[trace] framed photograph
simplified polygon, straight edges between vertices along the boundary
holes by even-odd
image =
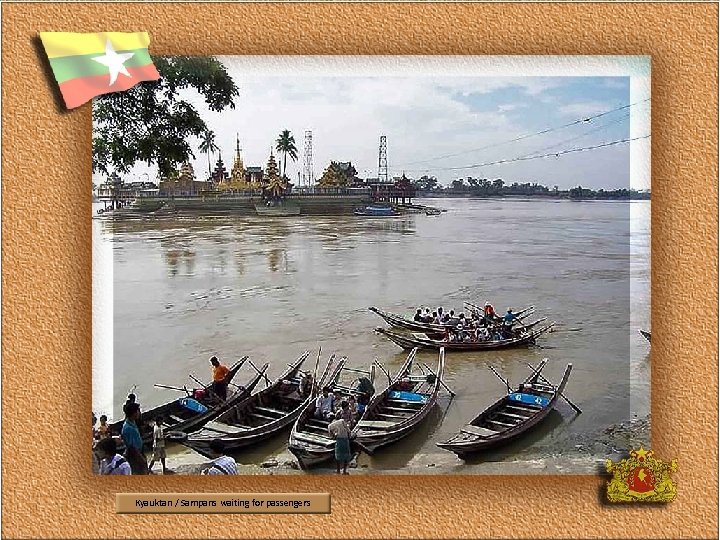
[[[559,537],[607,534],[661,536],[669,531],[702,537],[711,535],[718,495],[700,490],[698,463],[717,471],[706,450],[718,444],[704,419],[718,417],[714,402],[696,398],[696,387],[717,391],[717,268],[716,177],[717,108],[711,108],[717,43],[695,32],[667,36],[665,28],[717,28],[717,8],[676,4],[107,4],[8,5],[3,9],[4,87],[4,429],[3,462],[5,534],[46,537],[47,526],[30,517],[30,508],[41,504],[57,535],[78,536],[74,508],[85,506],[97,517],[81,536],[134,535],[137,525],[114,514],[116,493],[330,493],[333,508],[322,524],[300,515],[270,522],[231,514],[210,525],[204,515],[154,516],[144,536],[238,535],[284,537],[288,526],[302,536]],[[97,32],[111,30],[148,32],[150,60],[161,76],[68,111],[54,65],[36,35],[49,31]],[[676,501],[655,508],[606,508],[607,465],[641,446],[678,463]],[[117,80],[136,69],[128,49],[112,44],[96,54],[115,59]],[[40,438],[53,441],[46,459],[22,449]]]

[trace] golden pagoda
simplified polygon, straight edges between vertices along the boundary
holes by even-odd
[[[233,165],[230,177],[230,187],[234,190],[244,190],[249,188],[246,178],[246,172],[242,158],[239,140],[239,135],[236,135],[236,151]]]
[[[264,189],[274,198],[279,198],[284,194],[288,187],[287,183],[279,174],[277,164],[271,147],[270,155],[263,178]]]

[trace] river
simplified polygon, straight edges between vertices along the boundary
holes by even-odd
[[[390,370],[397,370],[407,353],[372,330],[385,322],[366,309],[371,306],[410,315],[418,305],[462,309],[463,301],[492,302],[498,310],[535,305],[535,316],[557,321],[555,331],[540,338],[537,347],[493,352],[447,354],[445,381],[458,395],[453,401],[446,395],[423,425],[404,440],[360,461],[365,470],[471,473],[498,471],[497,463],[536,463],[557,458],[572,459],[577,453],[574,442],[605,427],[649,412],[649,345],[637,332],[650,327],[650,202],[520,200],[516,199],[434,199],[417,201],[448,209],[440,216],[413,215],[377,219],[343,216],[274,218],[192,215],[140,219],[97,217],[93,219],[95,301],[111,337],[95,329],[93,410],[117,417],[127,392],[133,387],[144,409],[178,397],[176,392],[154,388],[153,383],[191,386],[188,372],[207,381],[210,375],[209,356],[216,355],[227,364],[246,354],[258,365],[270,362],[269,374],[276,375],[305,350],[348,356],[350,366],[366,367],[375,356]],[[577,416],[565,402],[537,429],[515,443],[466,463],[434,446],[501,396],[505,388],[486,366],[490,364],[516,384],[530,372],[524,362],[536,363],[546,356],[550,360],[543,374],[557,382],[568,362],[574,365],[566,393],[584,412]],[[237,457],[238,463],[253,464],[273,457],[288,458],[286,433]],[[180,446],[170,452],[169,464],[191,462],[197,456]],[[437,365],[437,352],[426,351],[419,354],[428,365]],[[251,374],[240,371],[239,381]]]

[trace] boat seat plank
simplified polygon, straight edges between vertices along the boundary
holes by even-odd
[[[405,400],[394,398],[389,398],[385,400],[385,402],[390,403],[398,403],[411,405],[416,406],[420,409],[425,403],[418,401],[413,401]]]
[[[536,413],[536,412],[541,409],[528,407],[513,405],[508,405],[504,408],[515,410],[522,412],[531,414],[531,415]]]
[[[286,413],[287,412],[276,409],[270,408],[268,407],[256,406],[255,409],[256,410],[273,414],[277,414],[281,416],[285,415]]]
[[[173,415],[168,415],[167,418],[168,418],[174,422],[177,423],[179,423],[185,421],[181,418]]]
[[[407,407],[395,407],[384,405],[383,409],[390,411],[395,411],[413,413],[417,412],[418,409],[411,408]]]
[[[498,414],[512,418],[518,419],[521,420],[527,420],[529,417],[503,411],[499,411]]]
[[[304,432],[295,432],[293,435],[294,438],[303,441],[317,444],[323,446],[329,447],[334,445],[335,440],[330,438]]]
[[[405,416],[403,415],[398,415],[387,413],[377,413],[378,418],[379,417],[388,418],[395,418],[403,420],[409,417],[410,415]]]
[[[479,427],[472,425],[466,425],[461,428],[461,432],[464,433],[475,435],[485,438],[490,437],[497,435],[498,432],[485,428]]]
[[[509,428],[513,427],[518,424],[510,423],[508,423],[496,420],[492,419],[494,420],[488,420],[488,423],[490,423],[505,426]]]
[[[278,420],[278,417],[273,417],[265,415],[255,412],[251,413],[247,415],[252,418],[259,418],[265,420],[273,421]]]
[[[392,428],[396,426],[397,422],[382,421],[378,421],[362,420],[357,425],[360,429],[373,430],[383,430]]]
[[[205,424],[204,428],[220,433],[229,434],[233,434],[242,432],[252,428],[248,426],[234,425],[230,425],[219,422],[212,421]]]

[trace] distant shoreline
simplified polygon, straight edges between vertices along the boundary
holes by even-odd
[[[453,198],[478,199],[513,199],[517,200],[528,199],[556,200],[563,201],[622,201],[651,200],[651,193],[635,193],[631,195],[623,197],[611,196],[600,196],[572,197],[567,194],[554,195],[550,194],[476,194],[464,192],[431,192],[417,191],[415,198]]]

